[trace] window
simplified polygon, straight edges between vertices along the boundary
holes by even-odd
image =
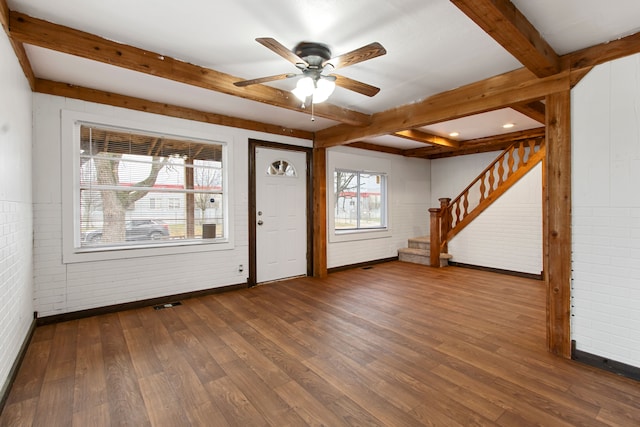
[[[283,176],[296,177],[297,175],[296,171],[293,165],[289,163],[285,160],[277,160],[270,165],[267,169],[266,173],[268,175]]]
[[[386,229],[386,175],[382,173],[364,172],[336,169],[334,173],[334,193],[335,197],[334,220],[335,230]]]
[[[74,247],[107,249],[139,245],[161,245],[202,241],[203,225],[216,224],[217,237],[226,238],[224,159],[225,144],[151,133],[79,122],[79,136],[76,163],[79,167],[77,186],[75,228],[79,237]]]

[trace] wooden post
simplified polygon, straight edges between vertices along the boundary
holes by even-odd
[[[547,155],[545,168],[546,176],[546,205],[544,209],[544,224],[545,242],[544,254],[546,263],[545,280],[547,287],[547,327],[548,349],[554,354],[567,358],[571,358],[570,325],[571,256],[571,152],[570,89],[546,96],[546,123],[547,141],[546,145]]]
[[[194,193],[186,193],[186,207],[185,205],[186,212],[186,238],[194,238],[195,232],[195,219],[194,215],[195,205]],[[193,165],[193,159],[189,157],[190,158],[185,159],[185,187],[188,189],[194,189],[194,172],[193,167],[188,167]]]
[[[440,214],[439,212],[440,220],[441,230],[439,238],[441,245],[440,252],[448,253],[448,245],[447,236],[451,228],[451,214],[449,208],[450,198],[440,198]]]
[[[327,276],[327,216],[326,212],[327,208],[326,199],[326,148],[314,148],[312,156],[313,196],[313,276],[320,278]]]
[[[431,267],[440,267],[440,246],[441,242],[440,233],[440,208],[429,208],[430,216],[430,263]]]

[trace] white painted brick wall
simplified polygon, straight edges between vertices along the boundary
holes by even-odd
[[[331,268],[398,256],[398,248],[407,247],[408,238],[428,235],[429,220],[428,213],[430,194],[430,161],[343,147],[328,150],[327,192],[329,216],[332,211],[332,196],[329,190],[333,185],[333,170],[338,167],[387,173],[389,199],[388,204],[390,220],[390,231],[387,236],[348,241],[329,241],[327,245],[327,266]]]
[[[571,334],[579,350],[635,366],[640,368],[640,102],[640,54],[598,66],[593,70],[572,90],[572,199],[573,207],[572,238],[573,258]]]
[[[474,265],[539,275],[542,271],[542,221],[541,168],[539,164],[496,201],[450,242],[449,251],[453,256],[452,261]]]
[[[449,253],[453,256],[452,261],[467,264],[539,275],[542,271],[542,205],[541,168],[539,164],[495,202],[450,242]],[[439,207],[438,198],[445,197],[454,198],[493,161],[497,158],[500,152],[493,152],[480,154],[432,160],[432,207]]]
[[[310,141],[264,134],[155,115],[46,95],[38,94],[34,96],[34,262],[35,304],[40,316],[45,316],[175,294],[236,284],[246,283],[248,271],[248,162],[248,138],[308,146]],[[224,137],[232,144],[233,156],[230,179],[234,193],[234,248],[222,250],[86,262],[64,263],[62,246],[63,218],[60,157],[61,153],[61,113],[63,109],[84,112],[148,124],[168,124],[180,129]],[[244,264],[244,273],[238,273],[238,264]]]
[[[31,123],[32,97],[30,89],[4,31],[0,31],[0,122],[0,299],[2,306],[0,313],[0,390],[5,386],[9,373],[20,348],[26,337],[33,319],[32,240],[31,175]]]

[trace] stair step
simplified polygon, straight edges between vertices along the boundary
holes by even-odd
[[[402,248],[398,250],[399,261],[408,262],[420,264],[425,265],[430,265],[430,255],[428,249],[410,248]]]
[[[420,237],[417,237],[408,239],[408,242],[409,248],[426,249],[428,250],[430,245],[430,237],[428,236],[424,236]]]
[[[430,265],[430,252],[428,249],[410,248],[399,248],[398,251],[398,257],[399,261],[415,263],[425,265]],[[440,253],[439,260],[440,258],[440,266],[443,267],[448,265],[448,260],[452,258],[452,255],[447,253]]]

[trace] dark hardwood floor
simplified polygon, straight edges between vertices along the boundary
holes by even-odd
[[[38,327],[0,419],[1,426],[190,426],[350,426],[489,425],[512,426],[640,426],[640,383],[548,354],[545,342],[545,292],[543,282],[456,267],[438,269],[392,261],[369,269],[357,269],[333,273],[325,280],[303,278],[182,301],[182,305],[161,310],[146,308]]]

